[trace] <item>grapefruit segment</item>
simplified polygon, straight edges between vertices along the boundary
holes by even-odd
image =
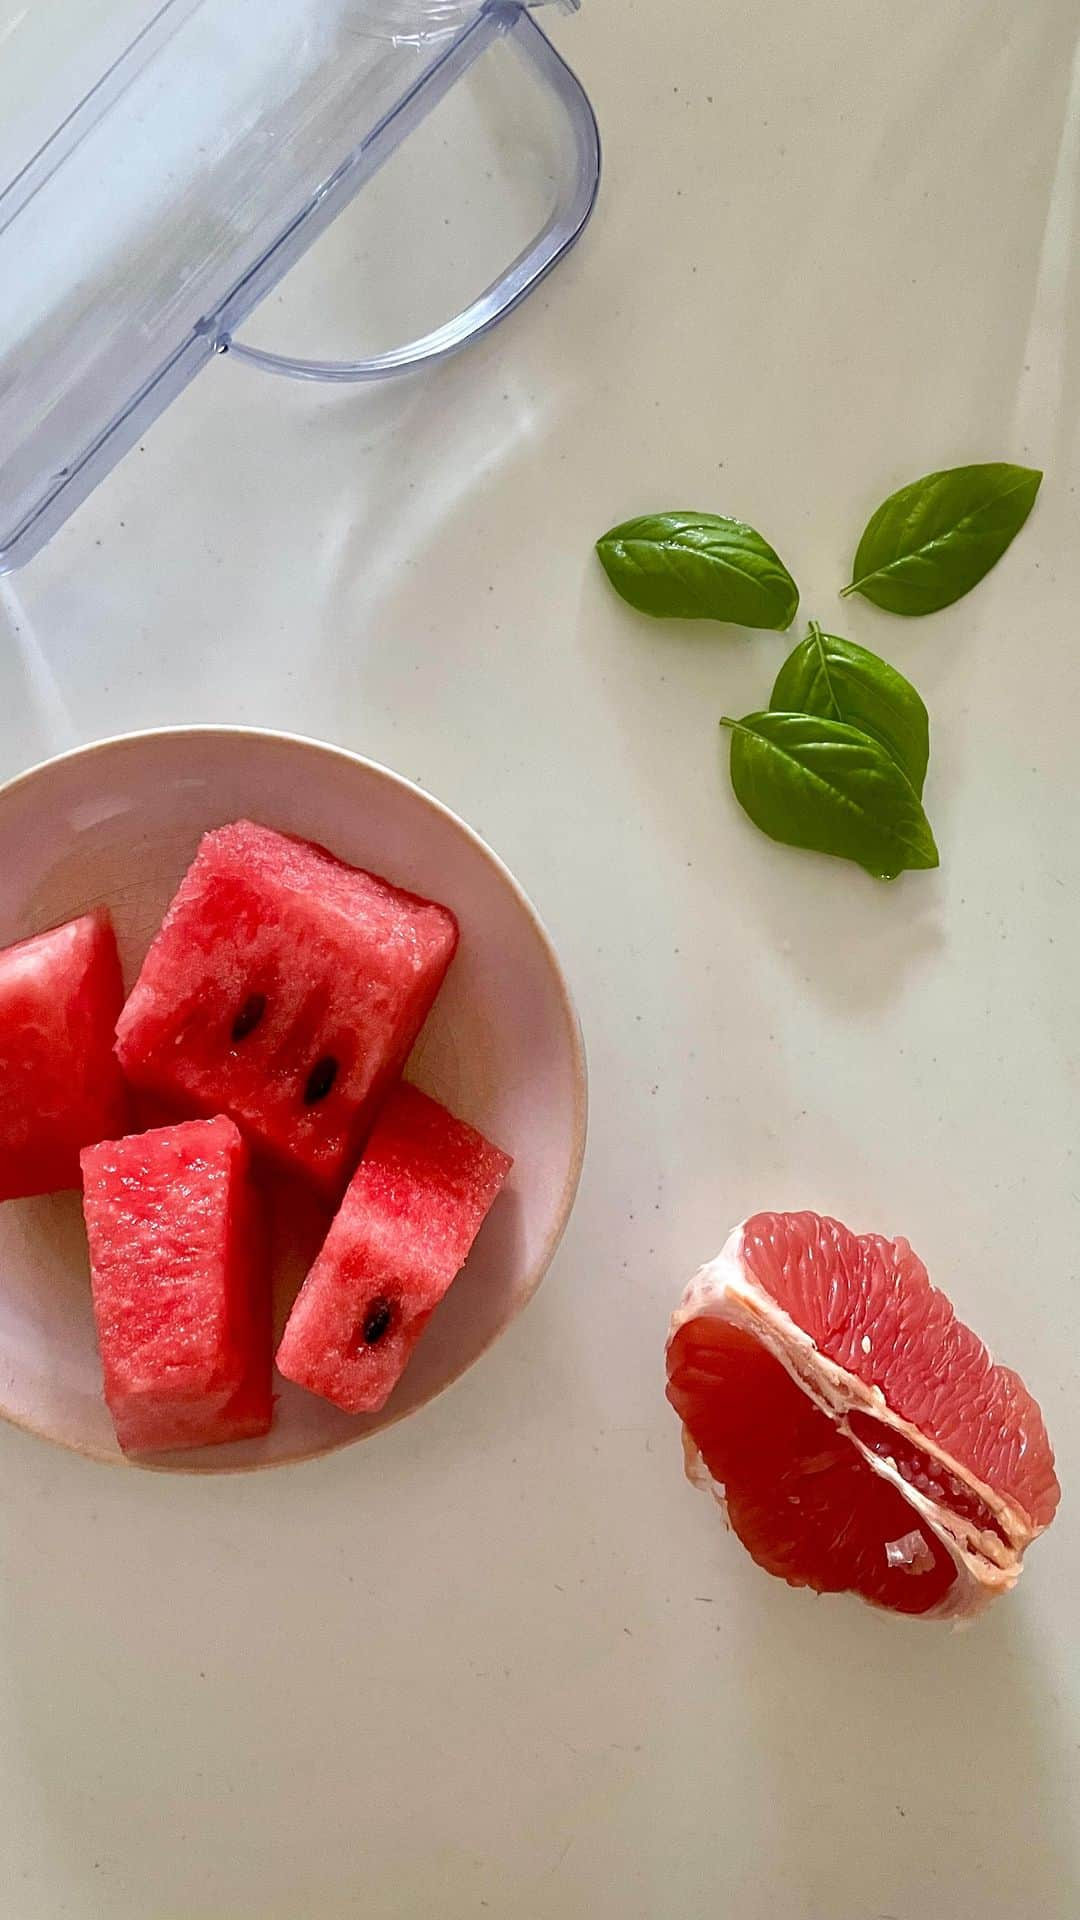
[[[1025,1549],[1053,1518],[1060,1492],[1040,1410],[1016,1374],[995,1365],[982,1343],[955,1315],[906,1241],[852,1233],[838,1222],[810,1213],[758,1214],[736,1228],[719,1256],[695,1276],[672,1323],[668,1347],[668,1397],[683,1422],[688,1474],[714,1492],[730,1523],[758,1564],[795,1585],[823,1592],[850,1591],[894,1612],[956,1618],[972,1615],[1016,1583]]]

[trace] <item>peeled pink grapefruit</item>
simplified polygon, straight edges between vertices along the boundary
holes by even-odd
[[[1017,1582],[1025,1549],[1053,1518],[1061,1494],[1040,1409],[1016,1373],[994,1363],[979,1339],[959,1320],[906,1240],[854,1234],[837,1221],[806,1212],[756,1214],[734,1230],[719,1256],[695,1275],[672,1322],[667,1352],[668,1398],[683,1422],[688,1475],[713,1491],[731,1525],[758,1565],[792,1584],[826,1592],[851,1591],[892,1612],[946,1618],[972,1616]]]

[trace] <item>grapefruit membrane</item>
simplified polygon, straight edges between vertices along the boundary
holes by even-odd
[[[672,1320],[667,1350],[668,1398],[682,1420],[688,1476],[714,1494],[728,1522],[759,1565],[792,1584],[824,1592],[850,1591],[893,1612],[954,1620],[972,1617],[1017,1583],[1025,1549],[1052,1521],[1060,1497],[1053,1455],[1038,1406],[1016,1373],[995,1364],[981,1341],[959,1320],[906,1240],[854,1234],[837,1221],[803,1212],[757,1214],[734,1229],[720,1254],[693,1277]]]

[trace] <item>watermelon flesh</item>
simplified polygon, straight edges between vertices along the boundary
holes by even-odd
[[[379,1410],[390,1397],[431,1314],[462,1267],[480,1228],[513,1163],[510,1157],[415,1088],[403,1083],[388,1100],[321,1252],[294,1305],[277,1356],[278,1369],[287,1378],[352,1413]]]
[[[257,1436],[268,1431],[272,1416],[270,1292],[258,1212],[250,1178],[249,1151],[235,1125],[226,1117],[182,1123],[90,1147],[83,1152],[84,1210],[90,1248],[92,1289],[107,1401],[121,1446],[128,1452],[145,1453],[197,1447]]]
[[[82,1147],[123,1131],[127,1123],[125,1090],[113,1052],[114,1026],[124,998],[115,938],[107,913],[98,911],[0,951],[0,1200],[78,1187],[80,1179],[79,1155]]]
[[[131,1083],[199,1114],[226,1113],[278,1163],[310,1180],[330,1199],[339,1199],[384,1095],[399,1075],[458,945],[458,925],[449,909],[397,889],[379,877],[345,865],[323,849],[243,820],[206,834],[152,946],[118,1025],[117,1052]]]

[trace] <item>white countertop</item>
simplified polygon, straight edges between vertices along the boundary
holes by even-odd
[[[169,722],[221,720],[295,729],[346,744],[422,781],[489,837],[545,913],[577,992],[592,1068],[591,1155],[570,1232],[539,1298],[496,1350],[434,1407],[373,1444],[304,1469],[213,1482],[107,1470],[0,1431],[0,1907],[6,1920],[465,1920],[1066,1920],[1080,1909],[1076,1831],[1080,1247],[1077,747],[1080,609],[1080,92],[1075,9],[1058,0],[945,8],[903,0],[776,0],[773,6],[591,1],[577,20],[544,19],[592,92],[607,147],[602,204],[578,251],[503,329],[453,364],[400,385],[330,393],[215,363],[34,565],[0,592],[0,775],[98,735]],[[802,1204],[910,1238],[966,1316],[1040,1396],[1058,1452],[1066,1504],[1011,1601],[962,1636],[791,1592],[759,1573],[682,1480],[678,1429],[662,1395],[665,1321],[686,1275],[749,1210]],[[736,512],[768,533],[801,580],[804,611],[890,655],[924,692],[935,726],[927,799],[944,864],[884,889],[851,868],[772,848],[735,808],[715,721],[763,701],[785,641],[642,622],[609,592],[590,551],[597,533],[629,513],[672,505]],[[952,612],[910,624],[834,598],[866,515],[891,488],[934,466],[998,457],[1047,468],[1035,517],[996,574]]]

